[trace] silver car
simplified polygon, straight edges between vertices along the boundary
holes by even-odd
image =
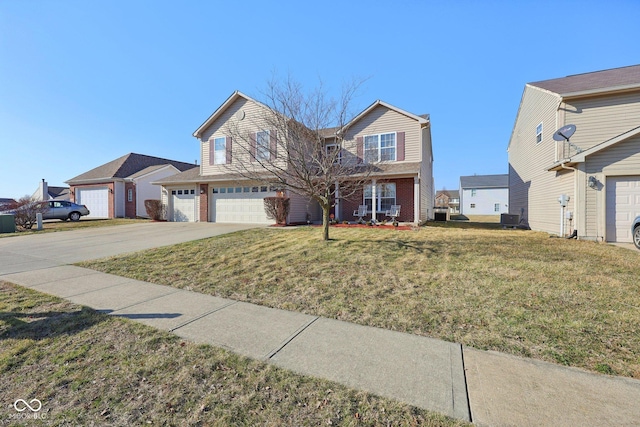
[[[67,201],[50,201],[44,203],[48,205],[48,209],[43,214],[43,219],[55,219],[77,221],[83,216],[89,215],[90,212],[85,205],[81,205]]]
[[[633,242],[636,247],[636,248],[640,249],[640,216],[637,216],[632,223],[631,229],[632,233],[632,238]]]

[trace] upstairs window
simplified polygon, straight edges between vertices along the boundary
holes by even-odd
[[[542,141],[543,127],[543,123],[540,123],[536,128],[536,143],[540,143]]]
[[[255,156],[257,160],[270,160],[270,138],[269,131],[261,131],[256,133],[256,156]]]
[[[369,135],[364,137],[364,157],[366,163],[373,163],[385,161],[396,161],[396,133],[388,133],[386,134]]]
[[[477,195],[477,189],[471,189],[471,195],[472,197]]]
[[[328,158],[332,158],[334,159],[334,163],[341,163],[342,152],[339,144],[327,144],[325,147],[326,155]]]
[[[218,137],[214,139],[214,164],[226,164],[226,137]]]

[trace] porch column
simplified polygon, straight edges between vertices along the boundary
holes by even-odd
[[[377,205],[377,197],[376,184],[376,180],[372,178],[372,219],[376,219],[376,217],[377,211],[376,213]]]
[[[336,219],[342,219],[341,213],[340,210],[340,196],[339,183],[337,180],[335,183],[335,197],[334,195],[335,202],[335,206],[334,210]]]
[[[420,180],[418,176],[414,177],[414,221],[416,224],[420,222]]]

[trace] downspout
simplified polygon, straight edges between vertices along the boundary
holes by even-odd
[[[576,168],[568,166],[563,162],[560,165],[562,169],[568,170],[572,170],[574,173],[574,194],[573,192],[574,200],[574,212],[573,216],[574,220],[574,228],[570,236],[574,236],[575,233],[577,237],[576,233],[578,226],[577,221],[576,208],[578,207],[577,198],[578,190],[577,185],[578,171]],[[564,223],[565,219],[563,214],[562,222],[563,220],[562,229],[564,229]],[[565,236],[560,236],[563,237]]]

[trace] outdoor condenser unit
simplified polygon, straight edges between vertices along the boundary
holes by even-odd
[[[516,227],[519,225],[520,219],[520,215],[514,214],[507,214],[503,213],[502,215],[501,213],[501,220],[500,222],[502,226],[511,227]]]

